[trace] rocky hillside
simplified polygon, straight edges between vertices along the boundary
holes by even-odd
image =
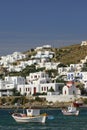
[[[54,58],[51,60],[57,62],[61,62],[66,65],[66,64],[70,65],[68,64],[76,63],[74,64],[79,63],[81,62],[79,61],[85,58],[86,55],[87,57],[87,46],[80,46],[80,44],[75,44],[77,45],[73,45],[60,48],[51,48],[50,50],[55,52]],[[34,49],[31,50],[24,53],[27,53],[29,56],[30,59],[30,56],[36,54],[36,51],[35,53]]]
[[[63,62],[65,64],[78,63],[80,63],[80,60],[84,59],[87,55],[87,46],[73,45],[71,46],[67,46],[69,47],[62,48],[63,53],[61,53],[62,55],[60,59],[60,62]]]

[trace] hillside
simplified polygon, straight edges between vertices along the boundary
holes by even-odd
[[[84,59],[87,55],[87,46],[80,46],[80,44],[76,44],[78,45],[74,45],[66,47],[60,49],[61,51],[61,56],[59,58],[60,58],[59,61],[65,64],[69,64],[73,63],[77,64],[75,63],[80,63],[80,60]],[[59,53],[58,51],[57,54]],[[58,60],[58,58],[56,59]]]
[[[81,62],[79,61],[85,58],[86,55],[87,57],[87,46],[80,46],[80,44],[75,44],[77,45],[73,45],[60,48],[51,48],[50,51],[54,51],[55,53],[54,58],[51,60],[57,62],[61,62],[66,65],[67,63],[68,65],[74,63],[72,64],[76,63],[74,64],[79,63]],[[29,58],[28,56],[29,59],[31,55],[35,55],[37,53],[33,50],[35,49],[33,49],[24,53],[28,54]]]
[[[46,49],[45,47],[45,50],[49,50],[50,51],[55,52],[53,57],[50,61],[56,62],[60,62],[65,65],[67,65],[81,63],[80,61],[86,57],[87,55],[87,46],[80,46],[80,44],[75,44],[77,45],[73,45],[60,48],[52,48]],[[8,76],[8,74],[12,76],[14,75],[19,76],[19,75],[24,76],[28,75],[30,72],[35,72],[36,70],[34,65],[32,66],[28,66],[21,71],[19,72],[13,72],[9,73],[6,68],[5,69],[2,65],[0,68],[0,75],[2,79],[5,73],[6,76],[7,74]],[[11,64],[15,66],[16,65],[20,64],[20,61],[26,61],[31,59],[31,56],[35,56],[36,55],[38,50],[32,49],[30,50],[29,50],[23,53],[26,54],[27,54],[27,58],[25,59],[20,60],[13,63]],[[41,71],[45,68],[40,68],[36,71],[40,71],[41,69]],[[41,48],[41,51],[44,51],[44,49],[42,50]],[[51,72],[52,71],[48,72],[51,73]]]

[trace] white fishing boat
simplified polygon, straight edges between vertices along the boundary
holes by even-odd
[[[66,110],[65,108],[63,109],[62,110],[63,115],[77,115],[75,116],[79,115],[79,110],[77,110],[77,108],[73,106],[69,106]]]
[[[45,123],[47,114],[46,113],[40,114],[40,110],[38,109],[26,109],[26,114],[24,113],[13,113],[12,116],[15,120],[17,122],[36,122]]]

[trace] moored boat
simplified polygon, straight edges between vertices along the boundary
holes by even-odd
[[[46,121],[47,114],[46,113],[40,114],[40,110],[38,109],[26,109],[26,114],[20,113],[13,113],[12,116],[15,120],[17,122],[36,122],[45,123]]]
[[[79,115],[79,110],[77,110],[77,108],[73,106],[69,106],[66,110],[65,108],[63,109],[62,110],[63,115],[77,115],[75,116]]]

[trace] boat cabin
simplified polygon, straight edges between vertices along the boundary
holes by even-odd
[[[70,107],[72,106],[68,107],[68,112],[72,112],[76,111],[76,108],[74,107]]]
[[[40,115],[40,110],[38,109],[26,109],[27,115],[28,116],[35,116]]]

